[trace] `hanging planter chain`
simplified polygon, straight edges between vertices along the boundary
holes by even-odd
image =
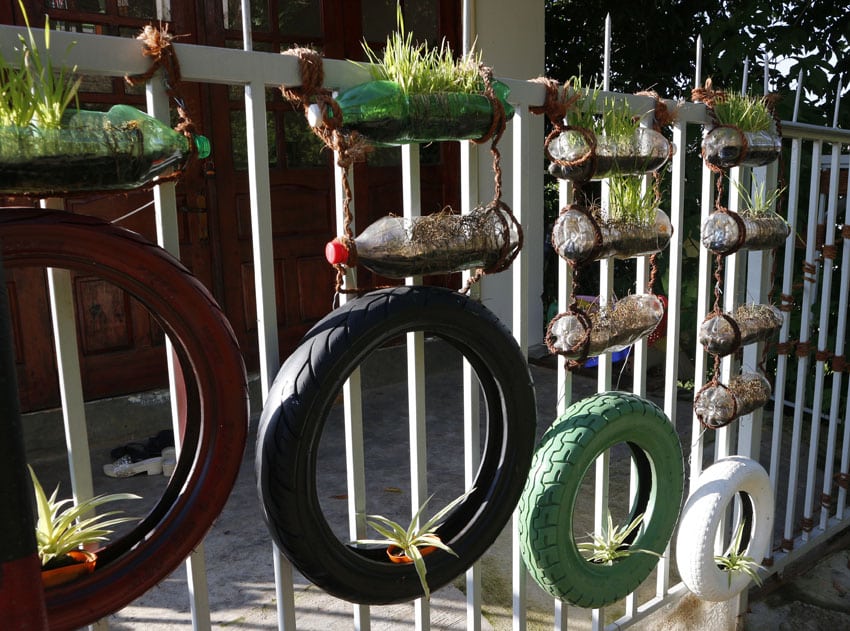
[[[714,301],[712,313],[705,319],[722,318],[731,326],[735,340],[734,345],[736,349],[740,346],[741,334],[740,327],[732,316],[723,312],[721,306],[721,298],[723,291],[723,266],[725,257],[735,253],[743,246],[746,238],[746,231],[743,219],[738,213],[728,209],[721,201],[725,191],[723,181],[727,170],[709,161],[703,146],[702,155],[705,164],[715,175],[715,189],[714,212],[724,214],[733,219],[737,226],[738,240],[732,247],[724,252],[715,254],[714,291]],[[725,127],[735,129],[740,136],[742,150],[737,162],[743,161],[748,151],[747,137],[740,128],[734,125],[720,124],[717,118],[714,107],[715,103],[726,98],[726,93],[712,88],[711,79],[708,79],[704,88],[695,88],[692,92],[692,100],[702,102],[714,127]],[[714,354],[713,377],[694,395],[695,407],[699,406],[701,397],[714,388],[719,388],[730,394],[729,399],[732,406],[731,417],[724,423],[708,422],[698,415],[701,424],[708,429],[718,429],[734,421],[738,416],[738,399],[725,384],[720,383],[721,354]],[[781,137],[781,122],[775,107],[779,95],[771,94],[762,98],[774,121],[777,134]],[[774,255],[768,293],[768,302],[772,302],[774,293],[778,259]],[[757,367],[762,374],[767,374],[766,366],[770,344],[765,344]],[[790,311],[793,306],[793,297],[782,294],[781,311]],[[785,345],[777,345],[777,352],[789,352],[794,342],[790,342]],[[784,190],[784,166],[780,160],[779,173],[780,186]],[[778,211],[783,194],[776,202]]]
[[[590,163],[588,173],[592,174],[595,170],[597,141],[594,133],[588,129],[563,124],[568,112],[581,97],[577,92],[569,96],[569,81],[560,87],[556,81],[542,77],[534,80],[543,84],[546,91],[544,106],[529,109],[533,114],[546,114],[552,125],[552,129],[544,141],[544,151],[548,159],[561,166],[571,168]],[[554,324],[561,318],[571,316],[576,318],[585,331],[573,348],[581,348],[579,358],[566,358],[566,370],[573,371],[582,367],[587,359],[591,342],[592,322],[587,312],[579,304],[580,271],[584,263],[568,258],[573,274],[573,285],[567,311],[555,317],[549,324],[545,342],[550,352],[554,354],[563,354],[563,350],[557,347],[555,337],[552,333]],[[564,132],[572,130],[581,133],[589,149],[583,156],[571,161],[555,158],[549,151],[550,142]],[[595,243],[592,252],[599,252],[603,247],[603,235],[597,220],[589,209],[591,200],[583,188],[588,180],[574,180],[574,198],[582,200],[561,209],[561,215],[571,209],[587,216],[593,226]],[[671,124],[676,117],[655,92],[643,92],[639,95],[649,96],[655,99],[653,130],[660,132],[663,126]],[[657,251],[649,256],[650,273],[647,285],[647,292],[653,295],[658,273]],[[661,201],[661,174],[657,169],[653,174],[653,190],[656,202]],[[595,260],[592,253],[585,260]],[[669,150],[672,155],[673,148],[672,143]]]
[[[348,177],[348,170],[356,162],[364,160],[367,154],[374,148],[364,136],[353,130],[341,130],[344,123],[342,111],[330,91],[323,87],[324,78],[322,57],[314,50],[307,48],[293,48],[282,53],[298,57],[301,86],[293,88],[281,85],[281,92],[285,99],[303,109],[306,115],[312,103],[318,104],[321,114],[322,124],[310,127],[326,146],[338,153],[337,165],[340,169],[343,191],[343,235],[340,239],[352,252],[355,235],[352,228],[353,218],[351,207],[353,195]],[[516,221],[509,206],[502,201],[502,188],[501,155],[497,146],[506,128],[507,118],[504,105],[494,92],[492,70],[488,67],[481,65],[479,71],[485,86],[483,94],[490,102],[493,114],[490,128],[484,135],[472,141],[479,145],[491,140],[495,186],[493,201],[484,208],[485,212],[491,212],[501,227],[504,236],[498,259],[492,267],[478,270],[469,279],[460,292],[464,294],[487,273],[496,273],[508,268],[522,247],[523,238],[521,226]],[[360,294],[379,287],[363,288],[344,288],[345,265],[340,263],[333,266],[337,269],[335,288],[336,294]],[[518,239],[511,243],[511,231],[516,230]]]
[[[191,117],[180,92],[182,76],[178,59],[172,41],[177,37],[168,32],[167,24],[160,29],[148,24],[136,38],[143,43],[143,56],[151,58],[151,66],[146,72],[136,75],[125,75],[125,82],[132,87],[145,83],[151,79],[157,71],[161,71],[163,84],[167,95],[175,105],[178,117],[178,124],[172,129],[189,139],[189,158],[184,167],[168,175],[159,177],[156,184],[179,179],[188,166],[197,156],[197,148],[193,139],[198,131]]]

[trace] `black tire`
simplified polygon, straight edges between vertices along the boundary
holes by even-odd
[[[542,588],[557,598],[580,607],[600,607],[616,602],[634,590],[648,577],[659,559],[654,555],[636,552],[609,565],[587,561],[578,549],[573,530],[575,504],[583,478],[598,456],[615,445],[625,443],[629,446],[638,471],[637,488],[626,524],[643,512],[643,524],[626,543],[637,548],[663,554],[674,529],[683,497],[684,469],[681,447],[676,432],[662,410],[650,402],[621,391],[595,394],[570,406],[545,434],[533,460],[531,471],[520,502],[519,533],[522,557],[531,575]]]
[[[46,602],[51,630],[80,628],[124,607],[175,570],[203,538],[225,504],[241,464],[247,434],[248,404],[246,372],[233,331],[211,294],[177,259],[139,235],[89,216],[27,208],[0,210],[0,239],[5,267],[46,267],[65,268],[98,277],[127,292],[147,308],[170,338],[185,381],[187,400],[182,449],[177,467],[160,499],[149,512],[128,534],[109,543],[99,554],[97,568],[89,577],[46,591]]]
[[[412,565],[391,564],[383,551],[357,549],[341,541],[331,529],[321,509],[316,486],[317,449],[328,412],[345,381],[372,351],[406,332],[419,331],[442,338],[463,354],[476,372],[486,401],[487,415],[486,439],[472,491],[450,514],[436,532],[458,557],[439,550],[427,556],[427,579],[431,589],[438,589],[466,570],[491,545],[511,517],[530,466],[536,427],[535,397],[529,369],[513,337],[488,309],[461,294],[441,288],[405,286],[375,291],[351,301],[316,324],[281,369],[271,389],[259,424],[256,467],[257,483],[266,521],[275,542],[304,576],[334,596],[360,604],[389,604],[421,597],[424,593]]]

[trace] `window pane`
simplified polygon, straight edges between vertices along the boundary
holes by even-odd
[[[291,168],[307,168],[324,167],[328,165],[331,152],[317,136],[311,130],[303,114],[299,111],[284,112],[284,124],[285,146],[287,166]]]
[[[310,37],[321,37],[322,33],[321,14],[321,0],[279,0],[278,22],[280,31],[284,33]]]
[[[388,34],[394,31],[396,27],[396,0],[362,0],[362,30],[364,39],[371,42],[384,42]]]
[[[160,20],[170,21],[170,0],[118,0],[118,15],[123,16],[143,19]]]
[[[248,160],[245,111],[240,110],[230,112],[231,146],[234,168],[238,170],[248,170]],[[278,162],[277,158],[276,137],[276,126],[273,114],[269,112],[267,119],[268,157],[270,166],[276,166]]]
[[[414,39],[419,42],[426,42],[430,45],[439,44],[438,9],[436,0],[425,1],[407,2],[404,5],[404,20],[406,30],[414,33]]]
[[[225,29],[242,30],[242,23],[241,0],[222,0],[224,23]],[[251,5],[251,18],[252,30],[268,31],[270,28],[268,4],[267,0],[252,0]]]

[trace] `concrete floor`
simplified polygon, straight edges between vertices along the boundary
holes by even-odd
[[[278,628],[271,541],[260,513],[253,471],[256,414],[238,481],[222,514],[212,528],[195,562],[206,566],[212,627],[253,630]],[[751,601],[745,628],[760,631],[771,629],[850,629],[850,573],[847,547],[832,551],[813,569]],[[428,372],[428,431],[447,438],[440,450],[431,450],[429,458],[429,486],[448,501],[462,484],[457,419],[460,412],[454,397],[433,396],[431,392],[456,391],[458,382],[452,361],[439,352]],[[193,628],[184,565],[148,593],[107,619],[108,629],[132,631],[165,631]],[[484,629],[511,629],[511,538],[506,531],[482,560]],[[352,627],[352,605],[329,597],[296,573],[294,577],[297,629],[322,631]],[[406,450],[403,463],[378,459],[368,475],[369,493],[383,513],[403,512],[409,500]],[[385,379],[381,388],[371,388],[365,405],[385,410],[399,408],[401,417],[391,413],[381,416],[383,438],[407,444],[405,383]],[[131,491],[151,500],[166,487],[163,476],[141,476],[117,481],[99,474],[100,465],[109,461],[109,449],[117,445],[115,435],[92,448],[96,493]],[[322,467],[329,474],[319,483],[327,517],[344,536],[346,515],[344,464],[331,454],[339,451],[332,443],[325,449],[329,454]],[[432,629],[467,629],[463,577],[433,594],[430,606]],[[538,398],[538,437],[555,416],[555,370],[549,362],[531,367]],[[371,608],[371,629],[414,629],[414,604]],[[553,601],[529,579],[527,615],[528,629],[552,629]],[[46,490],[63,478],[64,462],[39,443],[29,442],[31,459],[42,471]],[[704,629],[705,614],[666,623],[655,620],[630,627],[637,629]],[[685,452],[690,443],[691,401],[686,395],[679,405],[677,424]],[[595,392],[597,382],[590,372],[574,376],[574,399]],[[590,612],[569,608],[570,629],[590,629]],[[127,441],[155,433],[156,420],[127,431]],[[612,494],[626,492],[626,466],[622,474],[614,473],[611,484]],[[623,613],[620,606],[606,610],[606,620],[613,620]],[[589,515],[576,528],[592,529]],[[643,590],[654,593],[654,577]],[[619,386],[626,390],[631,386],[624,381]]]

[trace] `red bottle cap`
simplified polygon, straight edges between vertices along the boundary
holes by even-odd
[[[349,252],[346,246],[337,239],[334,239],[326,244],[325,249],[325,256],[328,262],[332,265],[345,264],[348,262]]]

